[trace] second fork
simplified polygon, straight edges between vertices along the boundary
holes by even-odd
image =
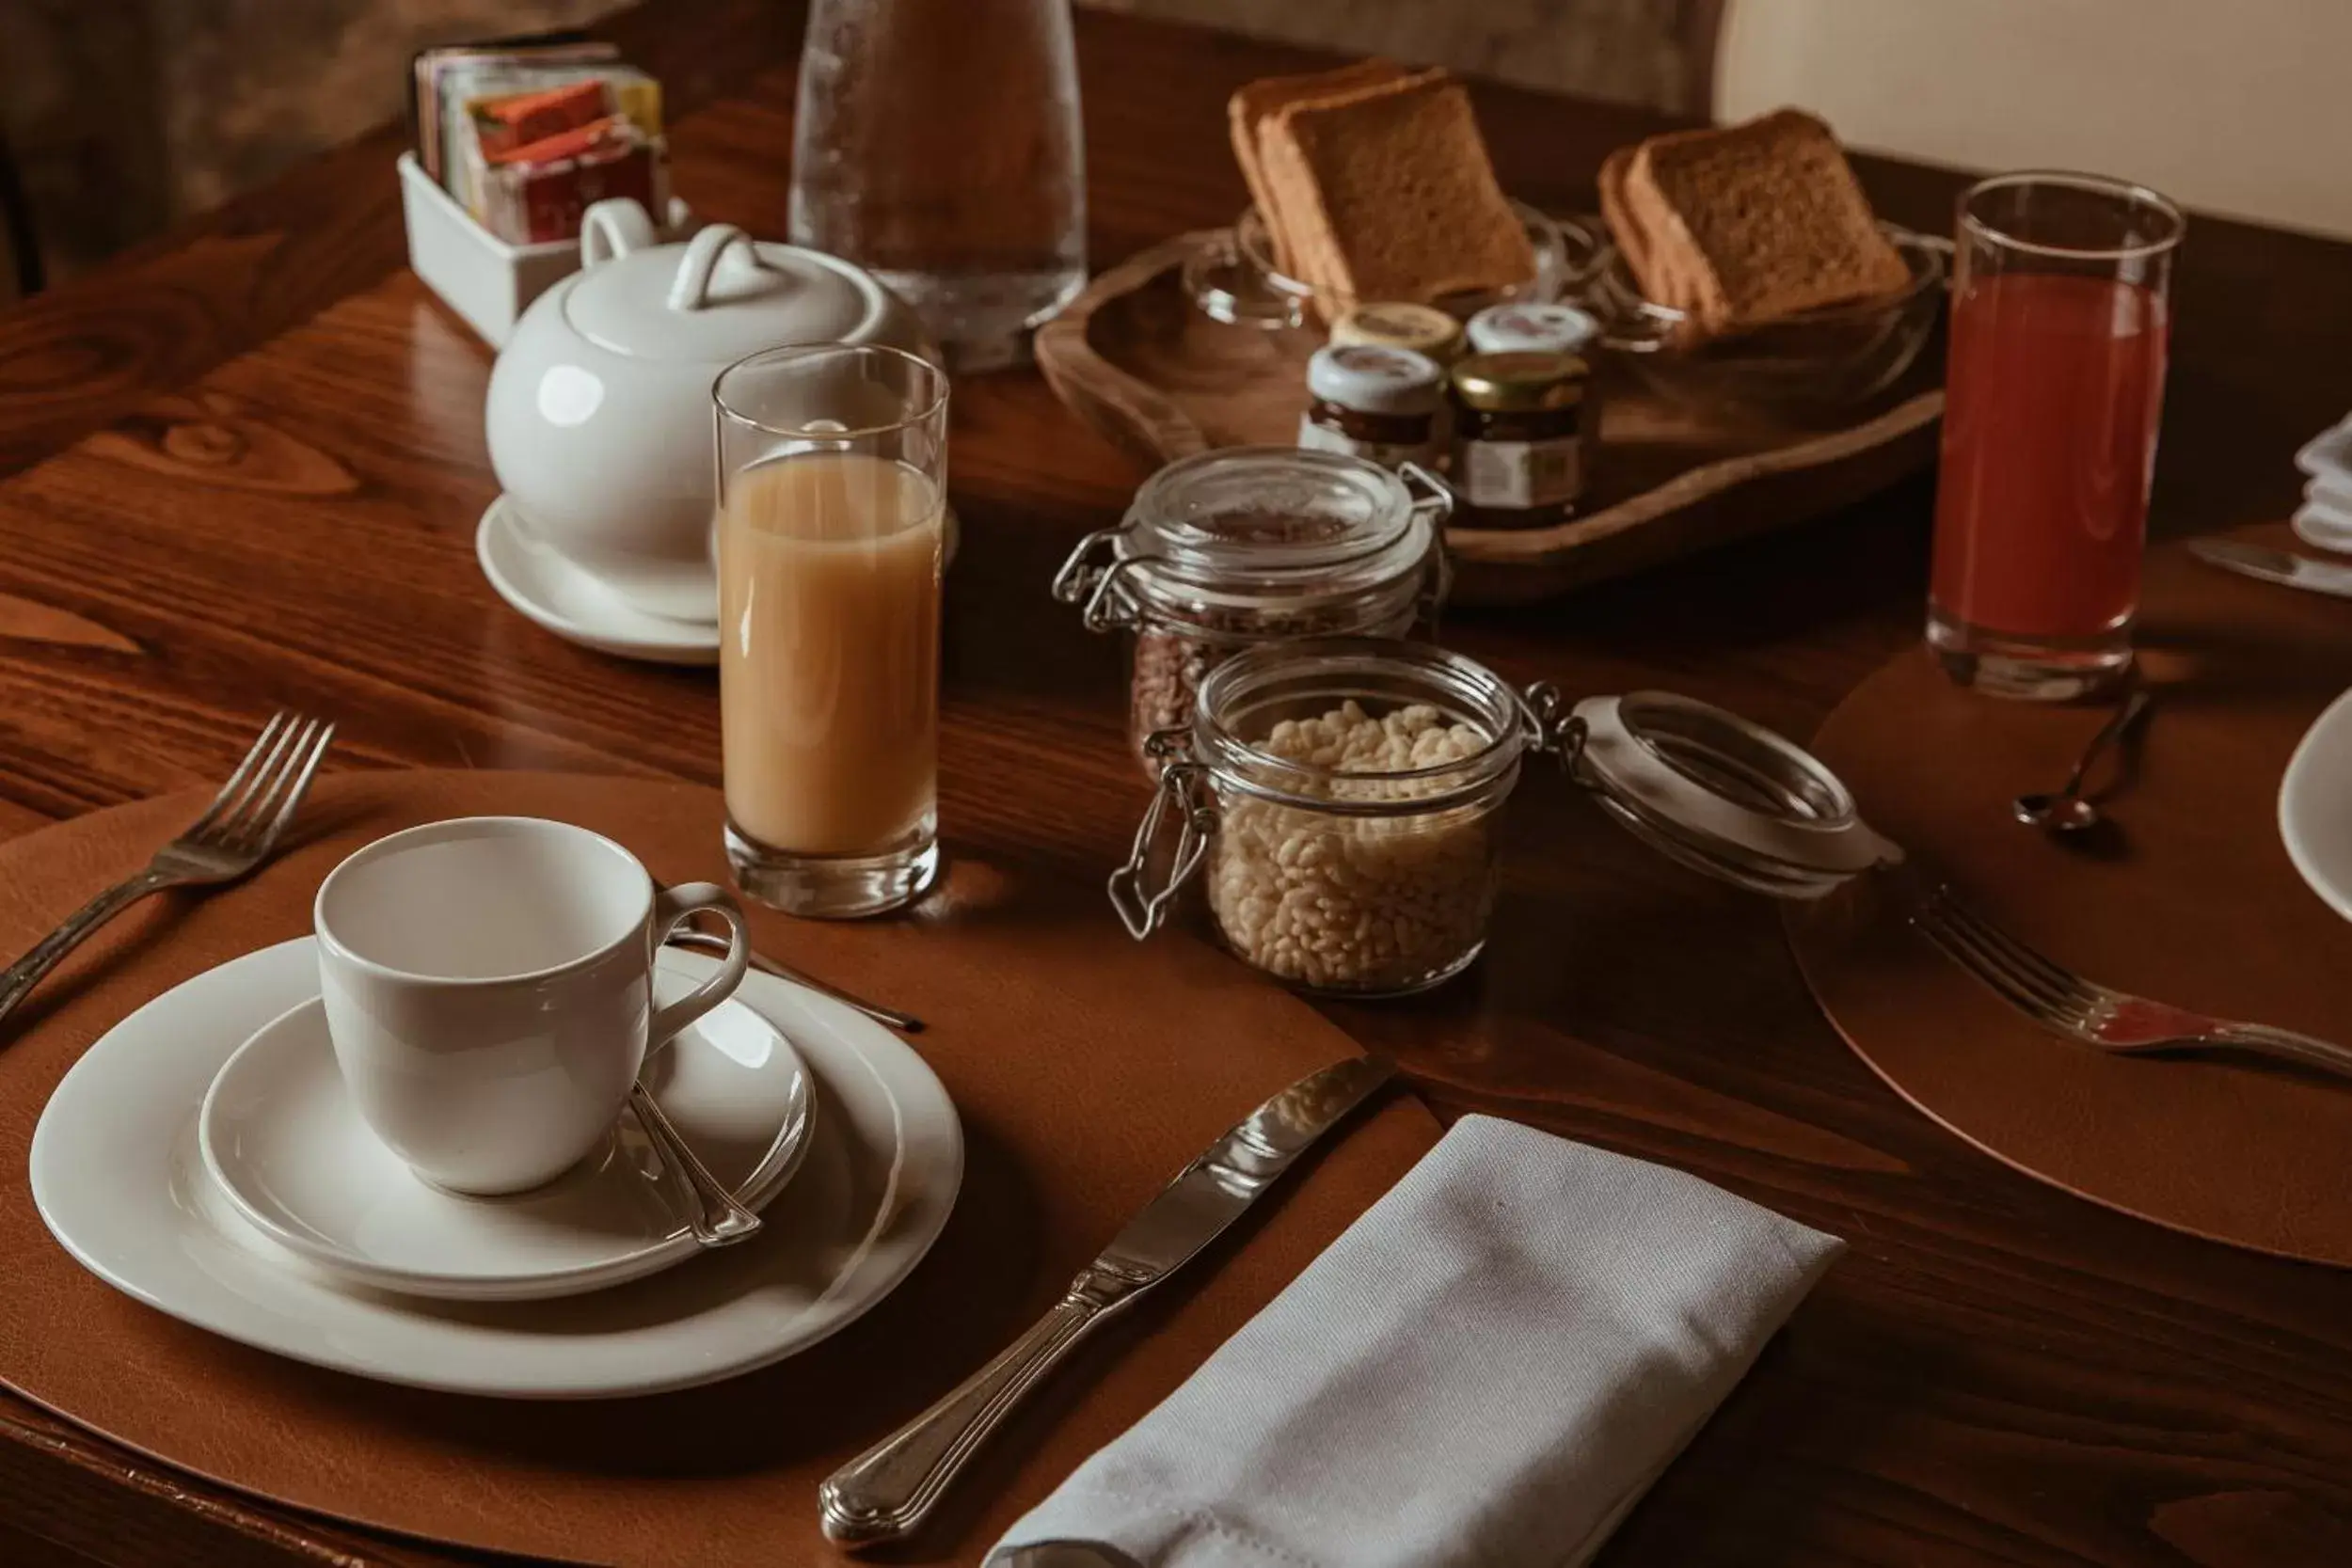
[[[2352,1048],[2270,1025],[2220,1019],[2121,990],[2077,975],[1973,910],[1941,883],[1919,895],[1909,910],[1910,924],[1948,958],[2033,1022],[2078,1042],[2116,1054],[2147,1054],[2217,1049],[2245,1051],[2338,1075],[2352,1076]]]

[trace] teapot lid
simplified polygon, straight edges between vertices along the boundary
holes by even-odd
[[[787,343],[855,341],[869,334],[884,309],[880,285],[854,265],[824,254],[784,245],[755,242],[734,226],[712,224],[683,244],[647,245],[632,243],[650,230],[593,223],[582,231],[583,271],[564,299],[564,315],[575,331],[612,352],[640,358],[723,365],[756,350]]]

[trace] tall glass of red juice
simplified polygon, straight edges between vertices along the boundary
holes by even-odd
[[[2185,220],[2177,206],[2152,190],[2099,176],[2031,171],[1977,183],[1961,200],[1927,641],[1955,680],[1998,694],[2058,701],[2100,691],[2128,672],[2169,332],[2169,277]]]

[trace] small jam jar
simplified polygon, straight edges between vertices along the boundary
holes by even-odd
[[[1454,524],[1482,529],[1522,529],[1550,526],[1565,520],[1583,490],[1586,477],[1585,439],[1591,373],[1586,359],[1557,351],[1471,354],[1451,371],[1454,445],[1451,477],[1456,502]]]
[[[1057,599],[1081,606],[1088,629],[1131,631],[1130,740],[1148,774],[1158,770],[1142,750],[1151,734],[1186,721],[1200,680],[1224,658],[1253,645],[1284,639],[1348,633],[1401,637],[1418,624],[1433,626],[1450,579],[1441,536],[1452,503],[1441,483],[1416,467],[1400,475],[1359,457],[1288,448],[1235,448],[1200,453],[1166,467],[1142,484],[1120,526],[1088,535],[1073,550],[1052,585]]]
[[[1552,352],[1581,355],[1599,338],[1601,329],[1597,318],[1576,307],[1563,304],[1516,303],[1492,306],[1472,315],[1466,329],[1469,346],[1471,353]]]
[[[1407,463],[1434,465],[1441,450],[1439,418],[1444,403],[1445,372],[1433,359],[1410,350],[1364,344],[1328,345],[1316,351],[1309,362],[1307,380],[1311,402],[1299,424],[1298,445],[1304,449],[1341,452],[1394,468]]]
[[[1412,303],[1368,303],[1347,309],[1331,325],[1328,341],[1335,346],[1359,344],[1404,349],[1422,354],[1442,366],[1449,365],[1464,352],[1464,326],[1451,315],[1434,307]]]

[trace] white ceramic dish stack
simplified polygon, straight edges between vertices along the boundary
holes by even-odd
[[[2327,905],[2352,921],[2352,813],[2344,809],[2352,800],[2352,692],[2347,692],[2325,709],[2296,749],[2283,774],[2279,803],[2279,823],[2283,844],[2298,873]]]
[[[646,1394],[721,1380],[794,1354],[852,1322],[904,1279],[943,1229],[961,1179],[962,1144],[956,1114],[938,1080],[904,1042],[845,1006],[757,972],[648,1066],[647,1083],[689,1144],[764,1217],[759,1235],[706,1256],[666,1209],[626,1117],[610,1148],[550,1186],[509,1199],[464,1199],[428,1188],[371,1134],[345,1100],[322,1027],[317,944],[308,936],[241,957],[183,983],[134,1013],[92,1045],[56,1088],[37,1125],[29,1163],[34,1200],[54,1235],[85,1267],[138,1300],[193,1324],[273,1353],[382,1381],[477,1395],[556,1399]],[[714,960],[665,949],[657,986],[681,992],[713,973]]]

